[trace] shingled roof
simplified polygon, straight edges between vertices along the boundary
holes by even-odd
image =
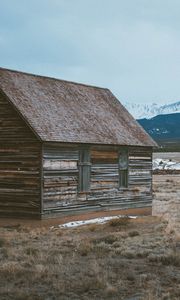
[[[57,79],[4,69],[0,67],[0,90],[4,93],[26,121],[26,122],[34,131],[42,141],[60,142],[83,143],[102,144],[125,145],[150,146],[156,146],[156,144],[116,98],[108,89],[91,86]]]

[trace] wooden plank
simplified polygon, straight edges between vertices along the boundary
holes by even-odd
[[[73,169],[77,169],[77,161],[62,160],[58,159],[48,159],[44,160],[43,164],[44,170],[56,170]]]
[[[20,216],[31,214],[40,215],[40,144],[33,133],[6,99],[0,94],[0,103],[1,107],[0,114],[0,188],[0,214]]]

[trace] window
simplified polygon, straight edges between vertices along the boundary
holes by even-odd
[[[90,150],[87,148],[83,149],[81,149],[79,155],[79,192],[86,192],[90,190],[90,173],[91,169],[90,156]]]
[[[119,151],[119,188],[127,188],[128,186],[128,150],[125,148],[124,148]]]

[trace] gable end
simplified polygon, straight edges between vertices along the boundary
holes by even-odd
[[[0,115],[0,124],[1,132],[0,137],[2,142],[3,127],[7,132],[8,135],[8,129],[12,132],[13,130],[15,135],[15,139],[18,139],[19,134],[22,138],[23,137],[23,133],[24,131],[24,135],[25,141],[26,139],[31,137],[31,139],[39,141],[41,141],[40,137],[35,131],[29,123],[27,119],[26,119],[3,91],[0,87],[0,104],[1,108]],[[26,135],[29,133],[28,137]]]

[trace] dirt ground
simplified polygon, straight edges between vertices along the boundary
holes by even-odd
[[[148,215],[152,215],[152,210],[151,206],[146,208],[129,209],[125,210],[112,210],[93,212],[75,215],[69,216],[71,215],[60,217],[52,218],[41,220],[21,219],[4,218],[0,218],[0,227],[7,227],[11,226],[15,227],[24,226],[30,228],[35,228],[39,227],[43,228],[47,228],[58,225],[63,224],[67,222],[82,220],[86,220],[101,217],[109,216],[126,215],[135,216],[140,215],[144,216]]]

